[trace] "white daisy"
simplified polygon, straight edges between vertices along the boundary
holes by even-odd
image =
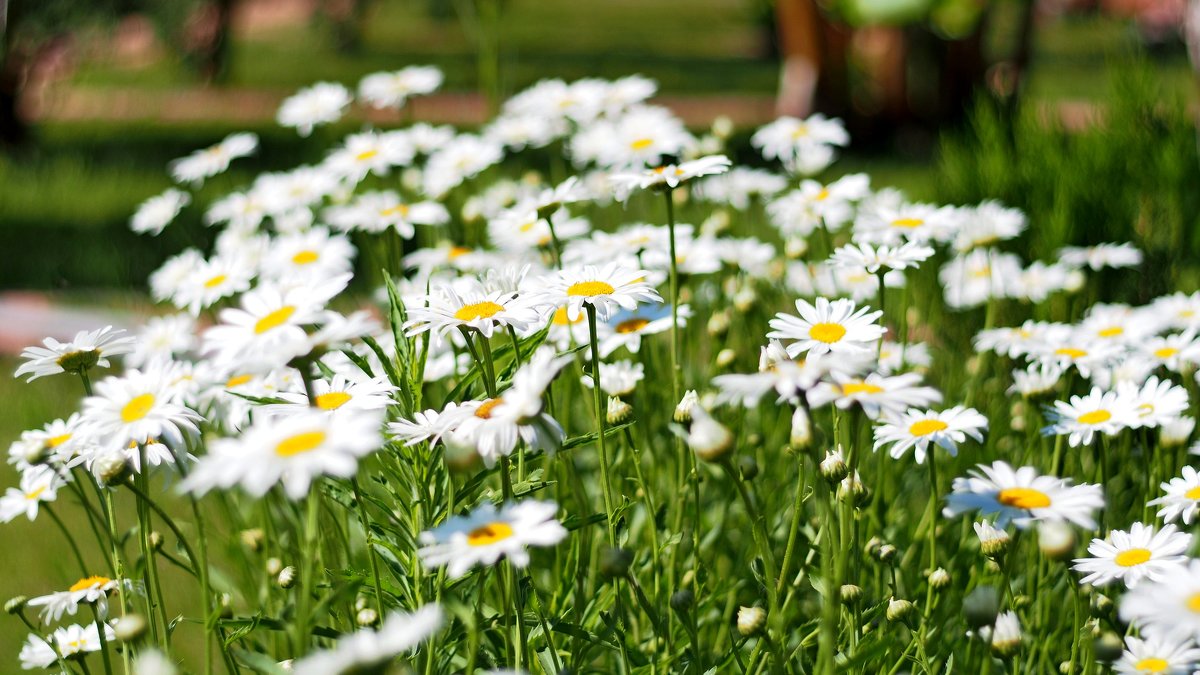
[[[390,612],[378,629],[364,629],[339,637],[331,648],[312,653],[294,662],[290,670],[295,675],[350,675],[374,670],[385,666],[398,656],[407,652],[436,633],[444,622],[443,612],[437,604],[428,604],[411,613],[396,611]]]
[[[1091,444],[1096,433],[1112,436],[1131,425],[1135,414],[1135,403],[1126,395],[1118,392],[1106,391],[1093,387],[1090,393],[1084,396],[1072,395],[1069,402],[1055,401],[1052,409],[1047,409],[1051,424],[1043,429],[1042,433],[1046,435],[1067,435],[1070,447]]]
[[[22,473],[19,488],[8,488],[3,496],[0,496],[0,523],[8,523],[23,514],[29,521],[36,520],[40,504],[55,501],[58,489],[67,483],[55,471],[47,467],[32,467]]]
[[[891,444],[889,455],[898,460],[910,448],[914,448],[914,458],[918,464],[923,463],[928,448],[931,443],[943,448],[952,456],[957,455],[958,444],[964,443],[968,435],[980,443],[987,428],[987,419],[973,408],[957,406],[941,412],[911,409],[906,413],[883,423],[874,430],[875,443],[873,449],[877,452],[881,447]]]
[[[1065,264],[1077,267],[1088,267],[1095,271],[1105,268],[1119,268],[1137,266],[1142,262],[1142,253],[1130,243],[1104,243],[1089,247],[1065,247],[1058,252],[1059,259]]]
[[[48,337],[43,342],[43,346],[31,346],[24,349],[20,357],[26,360],[15,371],[14,376],[31,375],[26,381],[31,382],[40,377],[66,372],[75,374],[97,367],[111,367],[107,357],[128,353],[133,350],[135,339],[124,334],[123,330],[108,326],[94,331],[80,331],[67,343]]]
[[[1189,407],[1187,390],[1169,380],[1161,380],[1156,376],[1151,376],[1140,387],[1130,382],[1118,382],[1117,391],[1129,400],[1134,412],[1129,421],[1129,428],[1155,428],[1174,420],[1181,416]]]
[[[404,327],[408,335],[415,335],[429,331],[442,335],[454,329],[470,328],[476,330],[485,338],[490,338],[494,331],[509,327],[524,332],[542,319],[541,314],[527,295],[514,292],[488,291],[478,281],[471,279],[459,284],[457,288],[449,284],[442,286],[433,293],[410,306],[408,312],[410,318]]]
[[[364,77],[358,85],[358,97],[375,108],[402,108],[409,97],[433,93],[440,87],[444,79],[441,70],[433,66],[410,66],[397,71],[372,73]]]
[[[933,255],[934,251],[931,247],[915,242],[906,242],[896,247],[884,245],[873,247],[869,244],[849,244],[834,251],[830,262],[837,267],[856,269],[864,269],[871,274],[875,274],[882,268],[898,270],[918,267],[920,263]]]
[[[341,117],[344,110],[351,102],[352,98],[348,89],[340,84],[325,82],[320,82],[309,87],[301,89],[281,103],[276,115],[277,122],[282,126],[295,128],[301,136],[309,136],[315,126],[337,122]]]
[[[617,263],[610,263],[601,267],[590,265],[566,268],[545,280],[545,298],[556,306],[565,306],[567,317],[572,320],[581,315],[585,303],[595,308],[598,319],[607,321],[619,308],[635,310],[639,302],[662,302],[662,298],[645,280],[649,273],[644,270],[635,270],[622,267]]]
[[[91,576],[79,580],[67,590],[36,597],[29,600],[28,605],[41,608],[40,615],[45,624],[61,620],[64,615],[75,615],[80,604],[95,604],[99,615],[102,619],[107,613],[107,598],[109,593],[118,592],[124,587],[129,588],[130,584],[102,576]]]
[[[140,205],[130,221],[130,229],[136,233],[157,235],[174,220],[181,210],[191,202],[191,196],[187,193],[173,188],[169,188],[161,194],[148,199]]]
[[[1186,631],[1172,631],[1163,633],[1148,634],[1144,640],[1133,636],[1125,636],[1126,649],[1119,660],[1113,666],[1115,672],[1124,675],[1189,675],[1200,660],[1200,652],[1192,638]]]
[[[528,566],[530,558],[526,548],[530,546],[546,547],[555,545],[567,536],[567,530],[554,518],[559,507],[554,502],[526,500],[505,506],[498,511],[490,503],[479,507],[468,516],[454,517],[433,530],[422,533],[421,540],[423,546],[417,553],[428,567],[446,566],[451,579],[460,577],[476,565],[493,565],[503,557],[516,567],[522,568]]]
[[[869,419],[876,419],[885,414],[899,414],[910,407],[924,407],[942,400],[942,393],[931,387],[921,385],[921,376],[913,372],[892,376],[884,376],[878,373],[870,373],[863,377],[833,369],[828,380],[819,383],[807,392],[809,405],[815,408],[832,403],[843,410],[859,404]]]
[[[1166,495],[1149,501],[1148,505],[1161,505],[1162,507],[1156,514],[1168,524],[1180,519],[1185,525],[1190,525],[1200,509],[1200,475],[1195,468],[1186,465],[1181,468],[1182,475],[1159,485]]]
[[[729,170],[731,163],[727,156],[721,155],[710,155],[676,165],[672,164],[659,166],[637,172],[612,174],[609,180],[618,199],[625,201],[635,189],[662,188],[674,188],[695,178],[723,173]]]
[[[1095,529],[1094,511],[1105,506],[1101,486],[1088,484],[1072,486],[1070,480],[1038,474],[1034,467],[1022,467],[1015,470],[1002,460],[989,465],[980,465],[967,476],[954,479],[951,494],[946,497],[945,517],[954,517],[969,511],[977,511],[984,516],[995,515],[995,526],[1002,528],[1011,522],[1022,530],[1041,520],[1067,521],[1086,529]]]
[[[790,171],[806,175],[815,174],[827,167],[835,157],[834,148],[848,145],[849,137],[841,120],[827,118],[819,113],[806,119],[784,116],[758,129],[751,138],[751,144],[759,150],[765,159],[777,159]]]
[[[773,331],[767,334],[769,338],[795,341],[787,345],[788,355],[794,357],[806,352],[811,357],[818,357],[826,353],[855,355],[871,351],[887,330],[875,322],[883,315],[881,311],[870,311],[869,307],[856,308],[854,301],[843,299],[831,301],[822,297],[818,297],[815,306],[802,299],[795,300],[800,317],[779,312],[770,322]]]
[[[644,377],[644,367],[642,363],[635,363],[628,360],[623,360],[610,363],[600,363],[600,389],[610,396],[622,397],[632,393]],[[583,375],[580,380],[587,389],[593,389],[593,378],[589,375]]]
[[[1169,524],[1156,532],[1153,526],[1134,522],[1129,531],[1111,530],[1105,539],[1093,539],[1087,550],[1093,557],[1074,560],[1073,570],[1087,575],[1080,579],[1080,583],[1101,586],[1120,580],[1130,588],[1137,586],[1142,580],[1167,581],[1188,562],[1186,553],[1191,544],[1192,536]]]
[[[182,448],[184,435],[198,433],[197,423],[202,417],[177,401],[178,391],[158,370],[129,370],[123,376],[106,378],[95,384],[95,395],[83,400],[79,435],[85,435],[107,450],[125,450],[131,445],[168,441],[175,448]]]
[[[1167,579],[1139,584],[1121,597],[1119,608],[1119,615],[1122,621],[1135,624],[1146,633],[1169,634],[1176,630],[1195,638],[1200,636],[1200,560],[1189,560]]]
[[[252,154],[258,147],[259,140],[256,134],[243,132],[230,135],[215,145],[197,151],[185,157],[173,161],[169,166],[170,175],[178,183],[190,183],[197,186],[208,178],[221,173],[228,168],[232,160]]]

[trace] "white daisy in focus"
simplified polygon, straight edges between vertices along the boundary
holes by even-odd
[[[250,155],[257,150],[259,142],[258,135],[244,132],[230,135],[217,144],[197,151],[185,157],[173,161],[169,166],[170,175],[178,183],[200,184],[206,179],[221,173],[228,169],[232,160]]]
[[[499,291],[488,291],[478,281],[471,279],[456,286],[449,284],[442,286],[419,302],[410,304],[408,311],[409,319],[404,326],[407,335],[415,335],[429,331],[442,335],[454,329],[475,329],[485,338],[490,338],[495,331],[510,327],[522,333],[541,320],[541,312],[531,303],[527,294]]]
[[[43,346],[31,346],[24,349],[20,357],[26,360],[15,371],[14,376],[31,375],[26,381],[31,382],[37,378],[60,373],[78,374],[94,367],[111,367],[107,357],[129,353],[134,348],[135,338],[125,335],[123,330],[108,326],[94,331],[80,331],[67,343],[48,337],[43,342]]]
[[[981,443],[988,419],[972,408],[956,406],[941,412],[912,409],[902,415],[884,422],[874,430],[875,443],[872,450],[878,451],[882,447],[891,445],[889,453],[893,459],[900,459],[910,447],[914,449],[914,458],[918,464],[923,463],[930,444],[936,444],[952,456],[957,456],[958,444],[964,443],[968,436]]]
[[[794,301],[800,317],[779,312],[769,323],[774,330],[767,334],[768,338],[794,341],[787,345],[787,352],[792,358],[806,352],[811,357],[817,357],[827,353],[840,354],[859,354],[871,351],[886,332],[885,328],[875,323],[882,315],[881,311],[870,311],[869,307],[857,308],[853,300],[839,299],[832,302],[820,296],[813,305],[802,299]]]
[[[120,377],[109,377],[96,383],[94,395],[83,400],[79,435],[89,437],[104,449],[123,451],[134,445],[168,441],[176,448],[182,447],[184,435],[200,433],[197,424],[202,418],[197,413],[178,402],[178,390],[157,370],[142,371],[130,370]]]
[[[954,517],[970,511],[977,511],[984,517],[995,514],[994,525],[1001,529],[1011,522],[1023,530],[1039,521],[1066,521],[1087,529],[1095,529],[1094,511],[1105,506],[1101,486],[1088,484],[1072,486],[1070,480],[1039,474],[1035,468],[1026,466],[1015,470],[1002,460],[989,465],[979,465],[965,477],[955,478],[943,512],[946,517]]]
[[[1180,520],[1186,525],[1190,525],[1200,509],[1200,475],[1195,468],[1185,465],[1181,471],[1181,476],[1173,478],[1159,486],[1167,494],[1163,496],[1149,501],[1147,505],[1156,505],[1163,507],[1155,514],[1168,524]]]
[[[173,188],[169,188],[161,194],[148,199],[140,205],[132,217],[130,223],[130,229],[136,233],[158,235],[173,221],[183,208],[191,202],[191,196],[187,193]]]
[[[1041,431],[1046,435],[1067,435],[1070,447],[1091,444],[1096,433],[1112,436],[1130,426],[1135,415],[1134,402],[1126,395],[1118,392],[1104,391],[1094,386],[1089,394],[1083,396],[1073,395],[1068,402],[1055,401],[1048,415],[1052,423]]]
[[[1085,575],[1078,583],[1102,586],[1120,580],[1129,588],[1135,588],[1142,580],[1166,581],[1186,565],[1188,559],[1186,554],[1192,540],[1192,535],[1178,531],[1175,526],[1169,524],[1157,531],[1153,526],[1135,522],[1128,531],[1112,530],[1105,539],[1093,539],[1087,550],[1093,557],[1074,559],[1073,570]]]
[[[389,613],[377,630],[368,628],[339,637],[331,648],[312,653],[294,662],[291,669],[292,675],[353,675],[358,673],[371,672],[386,665],[436,633],[444,623],[443,611],[437,604],[428,604],[411,613],[395,611]]]
[[[625,268],[616,263],[610,263],[602,267],[589,265],[567,268],[545,279],[545,299],[556,306],[565,306],[567,317],[572,320],[581,315],[585,304],[594,307],[599,320],[607,320],[620,308],[634,311],[640,302],[662,302],[662,297],[644,280],[650,275],[648,271]]]
[[[390,395],[398,389],[382,376],[370,378],[363,374],[352,376],[335,373],[331,379],[317,379],[313,381],[313,401],[309,400],[307,394],[298,392],[280,392],[275,396],[287,403],[265,405],[261,409],[264,413],[286,415],[297,414],[313,409],[330,413],[369,410],[382,410],[396,403]]]
[[[374,108],[402,108],[409,97],[434,93],[445,80],[441,70],[433,66],[410,66],[397,71],[372,73],[364,77],[358,85],[358,97]]]
[[[122,587],[131,588],[130,584],[102,576],[91,576],[79,580],[67,590],[33,598],[28,601],[29,606],[43,608],[38,612],[43,621],[47,624],[61,620],[64,615],[75,615],[80,604],[95,605],[100,618],[107,616],[107,599],[109,593],[120,592]]]
[[[504,557],[515,567],[524,568],[529,564],[530,557],[526,549],[531,546],[548,547],[557,544],[567,536],[567,530],[554,518],[559,506],[553,502],[532,500],[527,500],[505,506],[499,512],[490,504],[483,505],[467,516],[453,517],[433,530],[421,534],[422,547],[417,553],[428,568],[446,566],[450,578],[459,578],[476,565],[491,566]]]
[[[329,415],[321,410],[255,421],[240,437],[217,439],[210,442],[208,454],[198,460],[192,472],[179,487],[182,491],[202,494],[214,489],[227,489],[238,485],[252,496],[261,497],[280,482],[289,499],[300,500],[306,496],[314,479],[324,475],[347,478],[356,474],[360,459],[378,450],[384,444],[380,431],[384,416],[378,411],[356,411],[352,414]]]
[[[300,90],[282,102],[276,114],[276,120],[281,126],[295,128],[301,136],[308,137],[316,126],[333,123],[341,118],[345,108],[352,102],[351,92],[341,84],[321,82]]]
[[[1125,636],[1126,648],[1121,657],[1113,666],[1115,672],[1121,675],[1187,675],[1193,672],[1196,663],[1200,661],[1200,649],[1186,631],[1173,630],[1165,633],[1151,632],[1143,639],[1133,636]]]

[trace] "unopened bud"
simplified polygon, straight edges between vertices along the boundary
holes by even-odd
[[[808,250],[808,245],[806,240],[799,238],[788,239],[785,243],[785,255],[791,259],[797,259],[803,256]]]
[[[875,557],[879,549],[883,545],[883,541],[878,537],[872,536],[865,544],[863,550],[865,555]]]
[[[734,123],[728,116],[720,115],[713,120],[711,128],[711,133],[718,138],[723,139],[728,139],[734,131]]]
[[[1008,546],[1010,538],[1006,531],[994,528],[987,520],[974,523],[974,529],[979,539],[981,552],[989,558],[995,558],[1003,554]]]
[[[738,458],[738,467],[741,477],[746,480],[754,480],[759,474],[759,466],[754,457],[747,455],[743,455]]]
[[[1017,400],[1011,407],[1010,414],[1010,420],[1009,427],[1015,431],[1024,431],[1026,422],[1025,417],[1025,408],[1024,404],[1021,400]]]
[[[1053,560],[1061,560],[1071,557],[1074,551],[1076,542],[1075,532],[1068,523],[1059,521],[1042,521],[1038,527],[1038,547],[1046,557]]]
[[[1096,593],[1092,600],[1092,604],[1096,611],[1097,612],[1103,614],[1108,613],[1112,608],[1114,604],[1112,599],[1103,593]]]
[[[130,613],[117,620],[113,627],[113,631],[116,638],[122,642],[134,642],[140,639],[147,633],[148,627],[148,623],[145,617],[140,614],[134,613]]]
[[[733,298],[733,302],[735,309],[744,314],[752,308],[757,300],[757,294],[751,286],[745,285],[737,292]]]
[[[101,483],[107,486],[119,485],[125,482],[132,473],[131,466],[122,452],[110,452],[96,459],[92,467],[93,472]]]
[[[867,496],[868,492],[866,487],[862,482],[859,473],[856,471],[852,474],[845,476],[838,485],[836,497],[840,501],[854,503],[861,501]]]
[[[906,600],[893,598],[889,600],[886,612],[886,618],[890,621],[898,621],[903,619],[909,615],[914,608],[913,604]]]
[[[461,473],[470,471],[481,465],[482,457],[473,444],[466,438],[452,431],[442,436],[444,458],[449,468],[453,471]]]
[[[939,567],[931,572],[928,578],[929,585],[934,589],[940,589],[946,587],[951,581],[950,573],[943,568]]]
[[[1098,637],[1094,639],[1093,646],[1093,652],[1097,661],[1104,663],[1111,663],[1120,658],[1124,650],[1124,645],[1121,637],[1111,631],[1105,631]]]
[[[849,471],[841,451],[840,447],[836,450],[827,452],[819,467],[822,475],[825,478],[831,483],[838,483],[847,476]]]
[[[797,407],[792,416],[789,441],[792,446],[799,450],[807,449],[812,442],[812,435],[811,420],[808,414],[803,407]]]
[[[846,604],[852,604],[856,602],[861,598],[863,591],[861,587],[853,584],[848,584],[840,586],[840,597],[842,602]]]
[[[244,530],[240,533],[241,541],[246,548],[254,552],[261,552],[265,536],[263,530],[256,528]]]
[[[631,419],[633,415],[633,410],[632,406],[617,397],[609,397],[607,407],[606,420],[609,425],[619,425]]]
[[[287,566],[280,571],[277,577],[277,582],[280,587],[284,589],[289,589],[293,587],[295,583],[297,574],[295,566]]]
[[[1011,657],[1019,650],[1022,640],[1022,634],[1020,625],[1017,615],[1011,611],[998,615],[994,627],[991,642],[992,652],[1003,658]]]
[[[607,578],[616,578],[625,576],[633,560],[633,553],[627,549],[621,548],[606,547],[601,552],[599,563],[599,570],[601,574]]]
[[[698,393],[694,390],[687,390],[678,404],[675,409],[673,417],[674,421],[681,424],[686,424],[692,422],[693,412],[698,403]]]
[[[692,412],[692,421],[687,438],[687,444],[699,459],[710,462],[715,462],[725,456],[731,446],[733,438],[731,433],[724,425],[712,418],[700,406],[695,406]]]
[[[723,335],[728,331],[730,324],[730,317],[728,313],[723,311],[717,311],[711,315],[707,324],[707,331],[711,336],[718,337]]]
[[[745,637],[750,637],[759,633],[765,625],[767,617],[766,611],[760,607],[749,607],[743,606],[739,608],[737,616],[737,628],[740,634]]]
[[[674,592],[670,597],[669,602],[672,609],[677,612],[684,612],[689,610],[694,602],[694,594],[691,590],[685,589]]]
[[[11,615],[19,614],[24,608],[28,602],[28,598],[23,595],[18,595],[5,602],[5,612]]]
[[[883,562],[887,562],[893,559],[897,552],[896,547],[890,544],[883,544],[876,550],[875,554],[877,559]]]
[[[273,557],[268,559],[265,564],[265,569],[268,575],[275,576],[279,574],[283,568],[282,560]]]
[[[737,352],[733,349],[725,348],[718,352],[715,361],[716,365],[720,368],[726,368],[736,360],[737,356]]]
[[[151,531],[147,537],[150,548],[154,551],[161,551],[163,544],[163,537],[161,533],[157,531]]]
[[[363,608],[357,612],[355,619],[357,625],[364,628],[376,626],[379,622],[380,617],[377,611],[371,608]]]

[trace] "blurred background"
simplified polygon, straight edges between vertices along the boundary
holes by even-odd
[[[729,150],[739,164],[761,164],[747,143],[751,130],[781,114],[825,113],[846,119],[854,145],[823,179],[866,170],[875,186],[895,185],[917,200],[967,204],[991,197],[1027,211],[1033,226],[1020,251],[1029,259],[1048,259],[1060,244],[1131,240],[1147,252],[1147,268],[1161,271],[1120,292],[1134,302],[1170,288],[1191,291],[1200,286],[1200,180],[1195,115],[1200,36],[1200,0],[905,0],[0,0],[4,22],[0,74],[0,252],[0,444],[66,413],[81,392],[75,380],[49,377],[29,385],[11,379],[20,349],[49,335],[68,337],[78,329],[126,324],[148,311],[144,280],[168,255],[208,237],[193,208],[159,238],[134,236],[127,223],[137,204],[168,187],[167,162],[241,129],[261,136],[261,152],[202,189],[201,204],[262,172],[318,160],[335,138],[367,122],[382,127],[420,120],[477,127],[503,98],[543,78],[616,77],[636,72],[659,81],[661,102],[701,132],[723,114],[736,128]],[[357,114],[307,140],[273,124],[278,101],[298,88],[323,79],[354,86],[367,73],[417,64],[435,64],[447,74],[442,93],[416,101],[399,116],[365,118]],[[6,571],[16,564],[41,570],[47,592],[68,578],[62,555],[12,546],[0,559]],[[0,671],[10,671],[24,631],[0,629]],[[5,542],[36,541],[38,526],[20,521],[4,527]],[[0,575],[0,599],[29,589],[30,576]],[[15,482],[4,467],[0,487]]]

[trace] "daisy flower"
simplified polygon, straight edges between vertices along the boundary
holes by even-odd
[[[422,546],[417,553],[428,568],[446,566],[450,578],[459,578],[476,565],[492,566],[503,557],[516,567],[525,568],[531,560],[526,548],[530,546],[547,547],[555,545],[567,536],[567,530],[554,518],[559,506],[553,502],[532,500],[527,500],[507,505],[498,511],[490,504],[483,505],[467,516],[453,517],[434,530],[421,533]]]
[[[1027,228],[1027,218],[1019,209],[1005,207],[997,201],[987,200],[974,207],[961,207],[960,211],[962,216],[960,225],[953,241],[954,248],[960,252],[965,252],[973,248],[993,245],[999,242],[1016,238]]]
[[[1034,397],[1050,393],[1058,384],[1062,375],[1062,370],[1053,364],[1045,363],[1031,364],[1025,370],[1017,369],[1012,370],[1013,385],[1007,390],[1009,394],[1019,394],[1025,397]]]
[[[211,306],[220,300],[248,290],[259,269],[244,257],[236,255],[215,255],[211,259],[199,261],[195,268],[186,275],[167,296],[175,307],[186,310],[194,316],[198,316],[201,310]]]
[[[360,99],[375,108],[402,108],[409,97],[433,93],[440,87],[444,79],[441,70],[433,66],[410,66],[397,71],[372,73],[364,77],[358,85],[358,95]]]
[[[333,150],[321,164],[333,174],[352,185],[359,183],[369,174],[385,177],[393,167],[409,165],[415,156],[415,150],[404,133],[367,131],[347,136],[342,146]]]
[[[794,117],[784,116],[758,129],[751,138],[751,144],[760,151],[765,159],[777,159],[790,171],[806,175],[815,174],[827,167],[835,158],[834,148],[847,146],[850,138],[841,120],[827,118],[819,113],[803,120]]]
[[[947,304],[952,308],[961,309],[982,305],[992,299],[1010,297],[1016,295],[1016,286],[1021,276],[1021,260],[1013,254],[1000,252],[993,249],[976,249],[952,259],[939,270],[939,279],[942,284]]]
[[[644,367],[642,363],[636,363],[626,360],[622,360],[611,363],[600,363],[600,389],[610,396],[624,396],[632,393],[644,378]],[[592,389],[594,385],[591,375],[582,375],[581,382],[587,389]]]
[[[126,450],[129,446],[165,440],[177,448],[182,446],[184,434],[197,434],[201,416],[177,401],[177,392],[161,371],[149,371],[129,370],[121,377],[109,377],[96,383],[94,395],[83,400],[79,434],[92,438],[106,450]]]
[[[1030,351],[1031,360],[1054,365],[1064,370],[1072,366],[1085,378],[1091,377],[1094,371],[1107,367],[1119,358],[1124,351],[1123,344],[1112,342],[1102,342],[1086,338],[1076,333],[1071,333],[1060,342],[1044,342]]]
[[[1129,401],[1133,409],[1133,414],[1129,421],[1130,428],[1155,428],[1179,418],[1189,407],[1187,390],[1169,380],[1161,380],[1156,376],[1151,376],[1140,387],[1130,382],[1118,382],[1117,391]]]
[[[40,377],[66,372],[77,374],[95,367],[111,367],[107,357],[129,353],[133,349],[135,338],[123,334],[123,330],[108,326],[94,331],[80,331],[67,343],[48,337],[43,342],[43,346],[32,346],[24,349],[20,357],[26,360],[15,371],[14,376],[31,375],[26,381],[31,382]]]
[[[927,344],[919,342],[901,344],[885,340],[877,355],[877,371],[883,375],[892,375],[906,368],[915,369],[928,368],[932,363],[932,357]]]
[[[523,333],[541,320],[541,314],[526,295],[514,292],[488,291],[477,280],[468,280],[457,288],[450,284],[442,286],[438,290],[417,303],[410,304],[408,312],[409,318],[404,327],[407,335],[415,335],[429,331],[442,335],[454,329],[471,328],[489,339],[498,328],[511,327]]]
[[[1059,250],[1058,257],[1062,263],[1076,267],[1088,267],[1095,271],[1105,268],[1119,268],[1136,266],[1142,263],[1142,252],[1132,245],[1127,243],[1103,243],[1090,247],[1065,247]]]
[[[1168,524],[1180,519],[1185,525],[1190,525],[1200,509],[1200,475],[1195,468],[1185,465],[1182,469],[1182,475],[1159,485],[1166,495],[1150,501],[1148,505],[1159,505],[1163,507],[1155,514],[1160,517]]]
[[[895,460],[901,457],[912,447],[917,464],[923,463],[928,448],[931,443],[943,448],[952,456],[957,456],[958,444],[965,442],[968,436],[981,443],[988,420],[973,408],[956,406],[941,412],[911,409],[906,413],[886,422],[874,430],[875,443],[873,450],[878,451],[881,447],[891,444],[890,454]]]
[[[193,349],[196,343],[195,320],[186,314],[175,314],[150,318],[139,331],[133,349],[125,358],[126,365],[133,367],[140,367],[156,361],[168,361]]]
[[[634,311],[640,302],[662,302],[662,298],[644,279],[650,274],[646,271],[623,268],[617,263],[609,263],[602,267],[590,265],[567,268],[546,279],[545,298],[556,306],[565,306],[567,317],[573,320],[581,315],[584,303],[595,307],[598,319],[606,321],[620,308]]]
[[[208,454],[200,459],[180,487],[183,491],[201,493],[240,485],[249,494],[260,497],[281,482],[286,496],[295,501],[307,496],[312,480],[324,474],[348,479],[357,472],[359,459],[373,453],[384,444],[381,434],[382,414],[377,411],[356,411],[352,414],[329,415],[321,411],[312,411],[284,417],[275,417],[257,421],[238,438],[217,439],[210,443]]]
[[[831,263],[839,268],[864,269],[871,274],[875,274],[882,268],[897,270],[919,267],[919,263],[935,254],[932,248],[916,242],[906,242],[896,247],[884,245],[873,247],[869,244],[849,244],[836,250],[831,257]]]
[[[643,336],[659,334],[671,330],[671,305],[663,303],[645,303],[632,310],[623,310],[618,312],[602,325],[599,348],[601,357],[607,357],[623,346],[635,354],[639,352]],[[686,320],[691,314],[690,306],[680,305],[677,311],[680,326],[686,326]]]
[[[66,614],[75,615],[80,604],[95,604],[100,618],[107,616],[107,597],[110,592],[120,592],[122,586],[129,587],[128,583],[123,584],[119,581],[102,576],[91,576],[79,580],[67,590],[33,598],[28,601],[29,606],[41,607],[40,615],[44,623],[48,624],[60,620]]]
[[[1134,522],[1128,531],[1112,530],[1105,539],[1093,539],[1087,550],[1093,557],[1074,559],[1073,570],[1087,575],[1080,579],[1080,583],[1101,586],[1120,580],[1131,589],[1143,580],[1168,581],[1188,560],[1186,553],[1191,544],[1192,536],[1169,524],[1156,532],[1153,526]]]
[[[1135,405],[1128,395],[1118,392],[1104,391],[1094,386],[1090,393],[1084,396],[1072,395],[1069,402],[1057,401],[1047,411],[1052,423],[1041,431],[1046,435],[1067,435],[1070,447],[1091,444],[1096,433],[1102,433],[1109,436],[1115,435],[1132,424],[1135,414]]]
[[[317,379],[313,381],[313,401],[309,400],[307,394],[299,392],[280,392],[275,396],[287,403],[266,405],[261,408],[266,413],[289,415],[299,413],[311,408],[332,413],[365,410],[381,410],[396,403],[390,395],[398,389],[383,376],[371,378],[361,374],[351,376],[335,373],[331,379]]]
[[[624,111],[616,118],[599,120],[587,126],[570,141],[570,150],[573,161],[580,166],[590,161],[603,167],[620,168],[661,165],[665,156],[679,156],[695,142],[682,123],[669,109],[656,106],[640,105]]]
[[[103,644],[112,644],[117,640],[112,627],[104,624],[105,640],[102,644],[99,633],[99,624],[94,622],[85,627],[74,624],[58,628],[47,638],[31,634],[23,645],[19,656],[23,669],[50,668],[59,658],[60,653],[63,659],[80,658],[89,653],[101,651]]]
[[[875,322],[883,315],[881,311],[870,311],[870,307],[857,308],[853,300],[839,299],[832,302],[825,298],[818,297],[815,306],[802,299],[795,300],[800,317],[779,312],[769,323],[774,330],[766,335],[769,339],[795,340],[787,346],[787,352],[792,358],[807,352],[810,358],[829,353],[838,354],[859,354],[871,351],[887,330]]]
[[[324,227],[315,227],[302,233],[280,236],[274,239],[262,264],[263,277],[269,280],[282,281],[311,278],[328,278],[353,272],[353,261],[356,251],[346,236],[334,234]]]
[[[908,373],[892,376],[884,376],[878,373],[870,373],[864,377],[833,370],[828,381],[821,382],[806,393],[809,405],[815,408],[831,403],[842,409],[848,409],[854,405],[860,405],[869,419],[876,419],[885,414],[900,414],[908,408],[925,406],[942,401],[942,394],[932,387],[920,386],[921,376],[915,373]]]
[[[294,662],[290,670],[295,675],[352,675],[357,673],[372,672],[387,665],[395,658],[407,652],[436,633],[444,623],[443,611],[437,604],[428,604],[411,613],[395,611],[389,613],[377,630],[369,628],[341,636],[329,649],[318,651]]]
[[[160,234],[164,228],[172,222],[182,209],[190,203],[192,197],[187,193],[173,188],[169,188],[161,194],[150,198],[140,205],[130,221],[130,229],[136,233],[156,235]]]
[[[463,406],[450,401],[442,411],[432,409],[413,413],[413,420],[401,419],[387,424],[388,435],[404,442],[408,447],[426,441],[432,445],[437,443],[443,435],[456,428],[467,417],[474,414],[473,406]]]
[[[186,157],[175,160],[169,165],[169,171],[173,179],[178,183],[187,183],[198,185],[208,178],[224,172],[229,167],[232,160],[250,155],[257,150],[259,142],[258,135],[244,132],[230,135],[217,144],[197,151]]]
[[[1135,345],[1137,349],[1151,359],[1157,364],[1174,372],[1181,372],[1186,365],[1193,365],[1200,361],[1200,340],[1196,339],[1195,333],[1190,329],[1183,333],[1161,336],[1149,336],[1138,341]]]
[[[958,214],[952,208],[920,203],[901,203],[893,205],[876,204],[869,208],[865,206],[859,210],[853,226],[855,240],[870,243],[896,245],[906,241],[926,242],[931,241],[942,241],[955,229]]]
[[[19,488],[8,488],[5,494],[0,497],[0,523],[8,523],[23,514],[29,521],[36,520],[40,504],[55,501],[58,489],[67,483],[54,470],[47,467],[32,467],[22,473]]]
[[[820,225],[831,231],[837,231],[854,218],[855,205],[870,194],[869,177],[864,174],[853,174],[841,178],[827,185],[811,180],[803,180],[798,188],[767,204],[767,212],[772,222],[783,234],[793,237],[809,237]]]
[[[1132,636],[1125,636],[1126,648],[1121,657],[1113,666],[1115,672],[1124,675],[1186,675],[1193,672],[1195,665],[1200,659],[1200,650],[1185,631],[1172,631],[1164,633],[1151,633],[1144,639]]]
[[[610,176],[609,181],[618,199],[625,201],[634,190],[655,188],[664,189],[672,189],[695,178],[723,173],[729,170],[732,162],[724,155],[710,155],[676,165],[670,164],[631,173],[615,173]]]
[[[415,234],[415,225],[441,226],[449,221],[449,213],[443,205],[433,201],[404,202],[398,193],[390,191],[362,192],[351,204],[329,207],[324,213],[324,219],[333,227],[342,231],[362,231],[376,233],[392,228],[405,239],[411,239]]]
[[[475,176],[489,167],[501,161],[503,157],[503,148],[496,142],[470,134],[461,134],[449,142],[442,145],[428,159],[423,177],[423,191],[430,197],[440,197],[466,180]]]
[[[1015,470],[1002,460],[989,465],[980,465],[966,477],[955,478],[943,512],[946,517],[955,517],[969,511],[977,511],[984,516],[995,515],[994,524],[1001,529],[1011,522],[1022,530],[1041,520],[1066,521],[1087,529],[1095,529],[1094,511],[1105,506],[1101,486],[1088,484],[1072,486],[1070,480],[1040,474],[1032,467],[1022,467]]]
[[[1122,596],[1119,607],[1119,615],[1122,621],[1135,624],[1147,634],[1169,634],[1176,630],[1195,638],[1200,636],[1200,560],[1189,560],[1166,579],[1159,581],[1153,580],[1137,585]]]
[[[332,123],[340,119],[344,110],[352,101],[352,96],[348,89],[340,84],[325,82],[321,82],[300,90],[282,102],[276,114],[276,120],[281,126],[295,128],[301,136],[308,137],[316,126]]]

